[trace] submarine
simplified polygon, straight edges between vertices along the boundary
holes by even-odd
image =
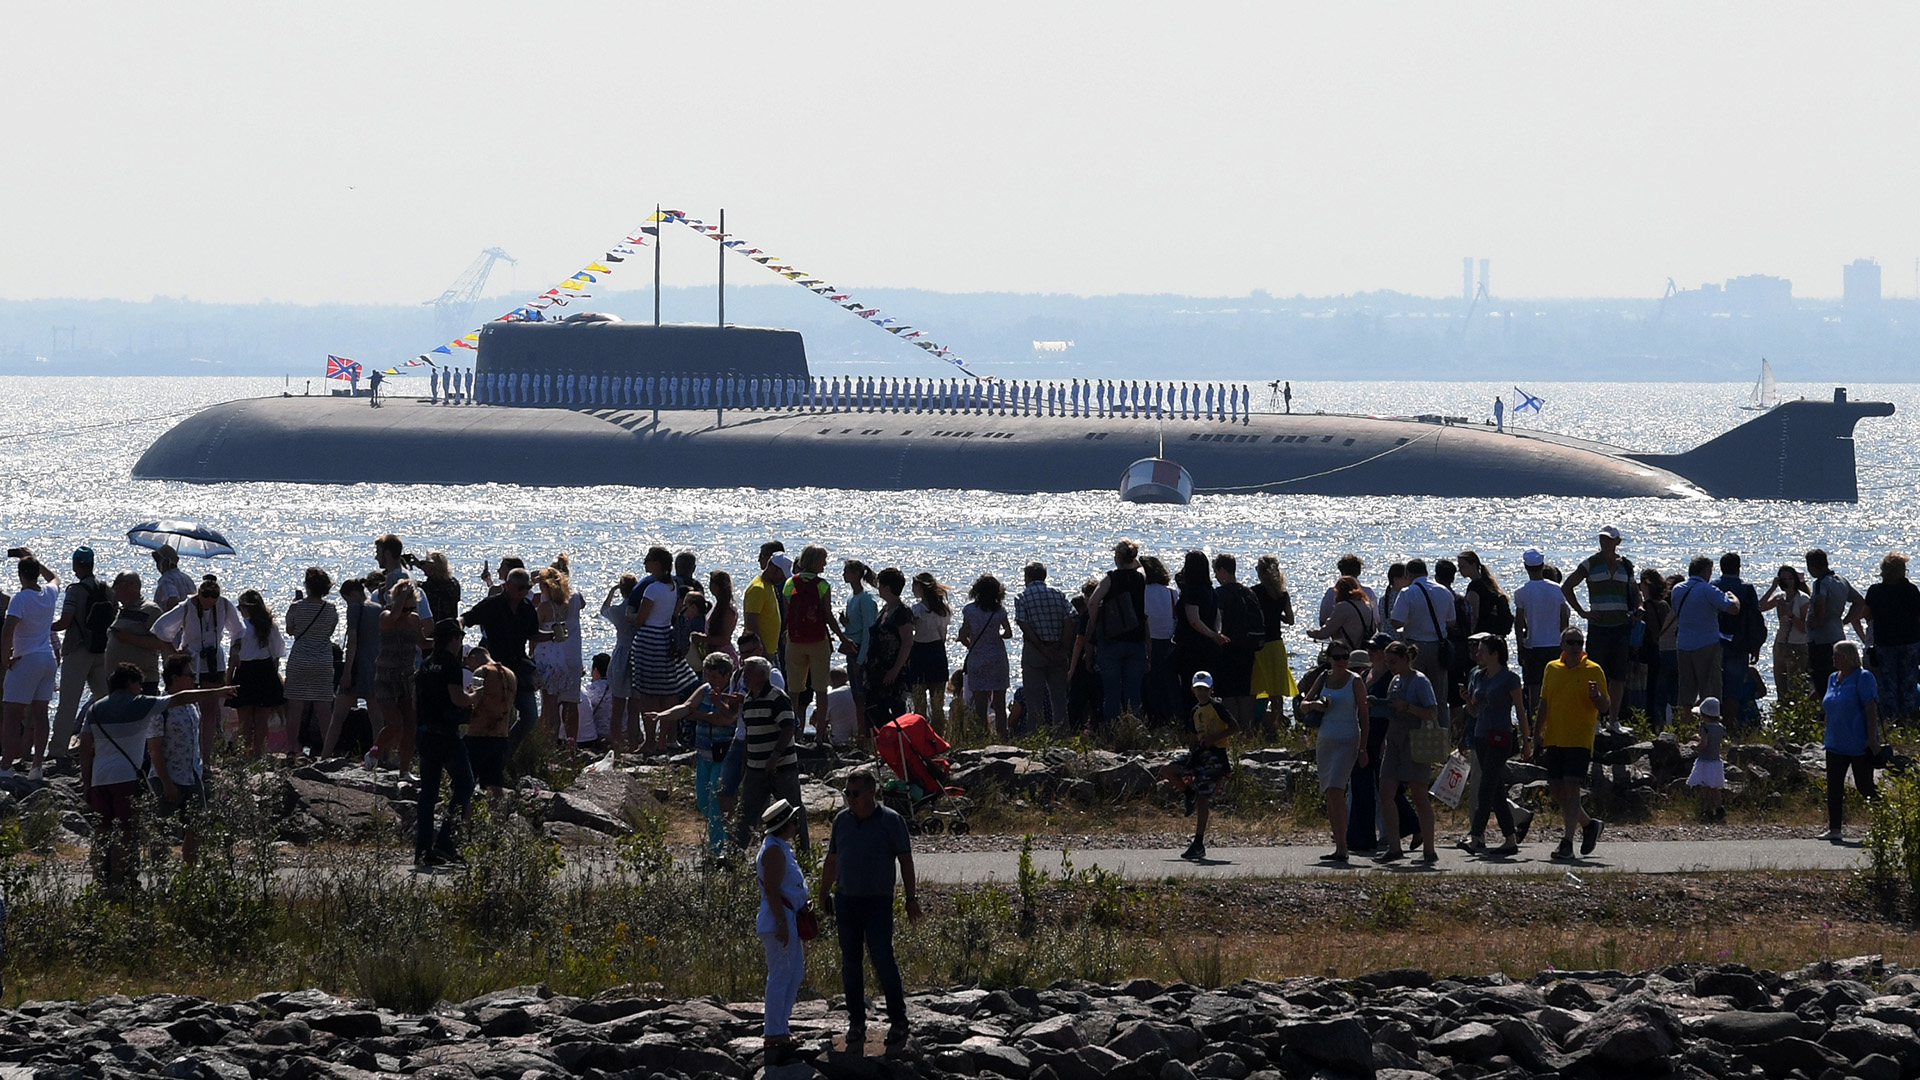
[[[364,396],[278,396],[231,401],[200,410],[163,434],[138,458],[134,478],[204,483],[247,481],[352,484],[376,474],[382,482],[548,486],[801,487],[886,491],[959,489],[1030,493],[1112,490],[1141,458],[1171,459],[1191,474],[1194,493],[1292,493],[1338,496],[1677,498],[1850,502],[1858,499],[1853,433],[1859,419],[1892,415],[1891,403],[1850,400],[1842,387],[1828,400],[1790,400],[1681,454],[1645,453],[1534,430],[1503,430],[1457,417],[1263,413],[1246,408],[1243,394],[1202,408],[1198,385],[1158,383],[1124,392],[1109,384],[830,378],[812,375],[800,333],[769,328],[643,324],[578,316],[562,321],[488,323],[480,332],[469,401],[453,405],[391,394],[375,409]]]

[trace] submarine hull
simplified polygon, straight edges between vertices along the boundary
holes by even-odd
[[[1395,418],[1318,414],[1196,418],[1038,415],[997,400],[987,409],[903,407],[903,402],[951,401],[950,388],[895,387],[892,395],[849,396],[856,379],[812,379],[799,333],[751,327],[648,326],[581,314],[559,323],[493,322],[481,330],[473,374],[480,400],[515,403],[453,406],[395,397],[378,409],[352,397],[276,397],[229,402],[201,411],[161,436],[135,465],[135,477],[196,482],[265,481],[345,484],[372,481],[456,484],[499,483],[546,486],[817,487],[859,490],[973,489],[1014,493],[1106,490],[1140,459],[1163,457],[1188,471],[1196,493],[1265,492],[1345,496],[1725,498],[1850,501],[1857,497],[1852,432],[1859,418],[1892,414],[1890,403],[1795,400],[1679,455],[1650,455],[1534,431],[1502,431],[1439,417]],[[526,404],[577,401],[840,401],[840,406],[712,409]],[[1072,397],[1082,411],[1094,400],[1089,383]]]
[[[455,484],[498,483],[551,486],[821,487],[859,490],[976,489],[1014,493],[1107,490],[1131,462],[1161,453],[1190,471],[1198,493],[1262,491],[1328,495],[1703,497],[1706,493],[1674,472],[1629,457],[1532,433],[1498,432],[1482,427],[1339,415],[1255,415],[1234,421],[1073,417],[899,411],[681,410],[436,405],[402,398],[371,409],[363,399],[283,397],[233,401],[202,410],[160,437],[134,466],[136,478],[197,482],[268,481],[336,484],[370,481]]]

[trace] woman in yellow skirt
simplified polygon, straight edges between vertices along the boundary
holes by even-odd
[[[1294,623],[1294,613],[1284,574],[1275,555],[1267,554],[1257,560],[1257,582],[1253,590],[1260,602],[1265,630],[1264,644],[1255,657],[1252,686],[1256,702],[1256,718],[1263,729],[1276,729],[1286,721],[1283,704],[1299,693],[1283,637],[1285,629]]]

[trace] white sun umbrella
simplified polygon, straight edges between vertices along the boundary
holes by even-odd
[[[157,520],[138,525],[127,532],[128,541],[134,546],[156,550],[169,543],[179,555],[203,558],[237,554],[228,540],[218,531],[195,522],[175,520]]]

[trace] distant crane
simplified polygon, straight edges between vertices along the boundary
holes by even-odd
[[[1463,346],[1466,340],[1471,321],[1479,304],[1482,300],[1491,301],[1486,282],[1483,278],[1478,284],[1462,321],[1460,338]],[[1483,271],[1485,261],[1483,259]]]
[[[1661,299],[1656,315],[1656,321],[1663,318],[1669,302],[1677,296],[1680,292],[1674,279],[1669,277],[1666,283],[1665,291]]]
[[[503,261],[511,265],[517,265],[517,260],[497,246],[482,251],[467,268],[443,294],[422,304],[434,308],[437,331],[444,338],[452,338],[472,329],[471,321],[474,308],[494,265]]]

